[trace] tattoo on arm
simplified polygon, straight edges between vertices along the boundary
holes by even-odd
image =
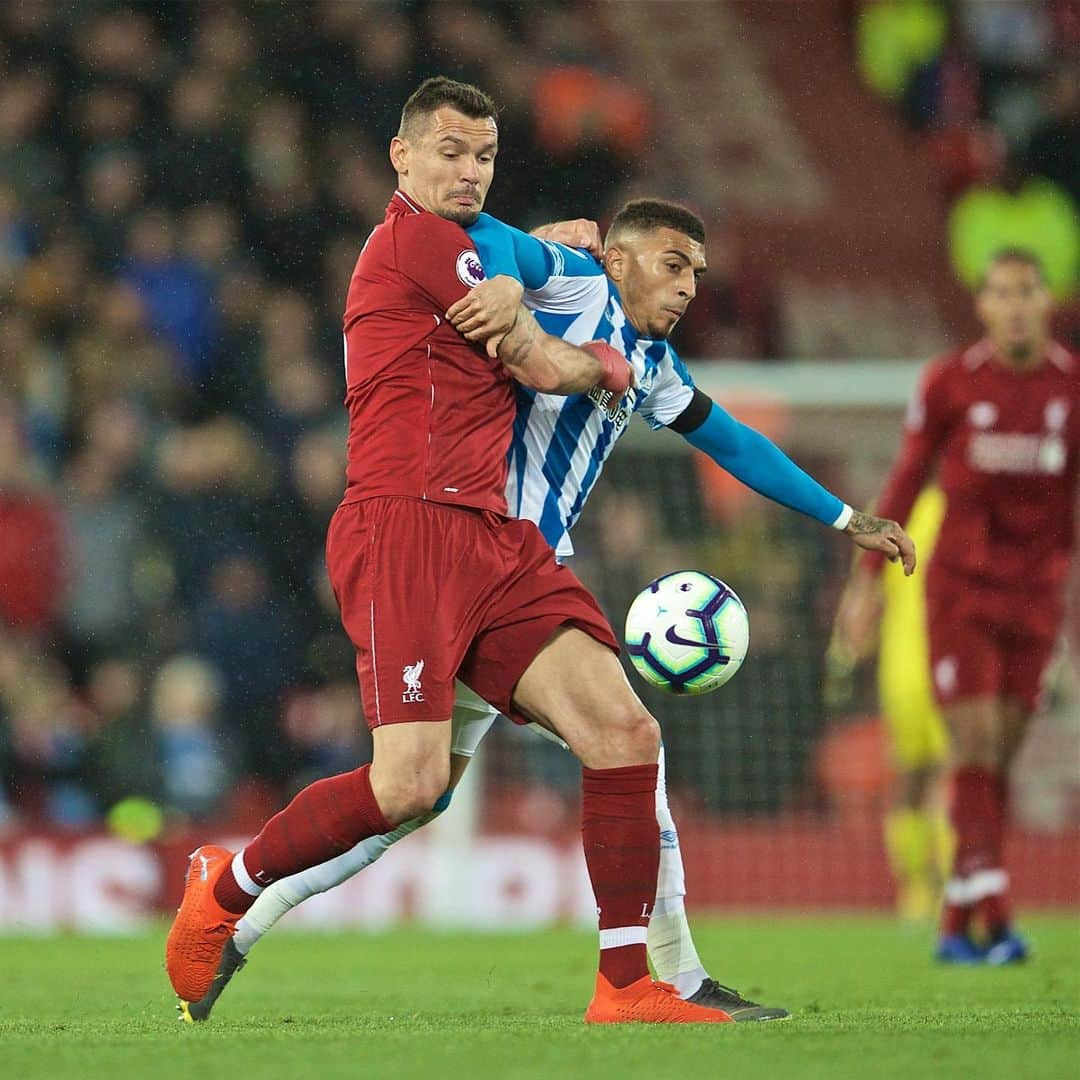
[[[523,383],[541,392],[563,395],[587,390],[598,382],[605,369],[600,358],[589,350],[575,346],[543,331],[531,312],[521,306],[511,327],[498,343],[497,358]]]
[[[881,532],[886,524],[885,520],[856,510],[852,515],[846,530],[851,535],[863,535]]]

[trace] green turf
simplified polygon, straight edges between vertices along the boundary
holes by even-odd
[[[585,1028],[580,1018],[591,990],[592,936],[574,932],[488,936],[395,932],[378,936],[299,936],[281,932],[263,942],[225,996],[212,1022],[194,1029],[177,1023],[161,962],[164,931],[140,938],[0,939],[0,1073],[11,1078],[227,1078],[371,1077],[490,1080],[521,1077],[871,1078],[975,1077],[979,1080],[1074,1076],[1080,1059],[1080,931],[1075,917],[1031,918],[1024,923],[1038,952],[1032,964],[1010,969],[939,969],[928,960],[929,938],[904,932],[883,919],[855,918],[699,921],[698,944],[716,976],[763,1000],[788,1006],[796,1016],[786,1023],[698,1028]]]

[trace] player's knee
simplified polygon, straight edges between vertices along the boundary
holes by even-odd
[[[418,770],[394,775],[375,792],[382,814],[391,825],[395,826],[430,813],[438,806],[447,789],[448,769],[434,765]]]
[[[598,734],[603,741],[613,748],[613,752],[628,764],[652,762],[658,760],[660,744],[660,729],[656,721],[640,702],[635,700],[611,706],[606,710]]]
[[[641,756],[644,761],[653,762],[658,760],[661,742],[661,733],[657,721],[646,711],[642,708],[632,722],[629,729],[628,737],[634,748],[636,756]]]
[[[388,822],[395,826],[419,817],[425,816],[431,812],[439,796],[433,787],[418,782],[412,785],[404,785],[398,788],[389,802],[389,806],[382,811]]]

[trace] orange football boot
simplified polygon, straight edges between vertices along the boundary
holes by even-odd
[[[241,915],[225,911],[214,898],[214,887],[219,877],[230,864],[234,854],[219,846],[203,845],[191,854],[182,902],[169,933],[166,945],[166,969],[175,992],[185,1002],[199,1002],[211,988],[226,944],[232,936]]]
[[[616,989],[603,974],[598,973],[594,997],[585,1014],[585,1023],[609,1024],[626,1023],[732,1023],[734,1019],[726,1012],[693,1004],[680,998],[672,984],[652,980],[648,975],[622,988]]]

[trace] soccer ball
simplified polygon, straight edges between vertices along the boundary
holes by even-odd
[[[631,661],[638,672],[648,683],[676,694],[704,694],[719,688],[731,679],[743,663],[749,645],[749,624],[746,609],[735,592],[719,579],[698,571],[681,571],[666,575],[652,582],[633,600],[626,617],[625,642]]]

